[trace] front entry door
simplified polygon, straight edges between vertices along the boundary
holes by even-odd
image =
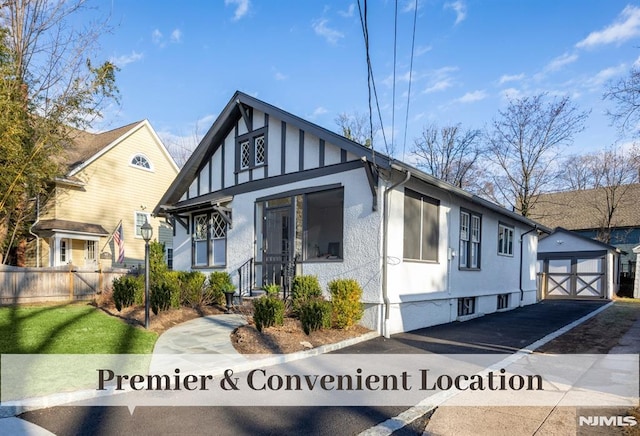
[[[265,213],[263,233],[264,240],[263,245],[263,284],[282,284],[283,271],[291,258],[292,221],[290,205],[285,207],[268,208]]]

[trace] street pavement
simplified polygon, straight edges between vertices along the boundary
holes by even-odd
[[[218,417],[188,421],[195,418],[192,408],[178,408],[170,412],[176,419],[164,421],[168,408],[139,408],[145,412],[126,419],[112,419],[107,416],[111,412],[122,415],[122,411],[109,411],[104,408],[93,408],[85,413],[83,422],[70,424],[75,415],[74,408],[59,407],[22,414],[21,418],[42,427],[20,428],[18,433],[13,431],[21,420],[14,418],[0,419],[0,434],[50,434],[44,428],[62,436],[66,434],[95,434],[98,427],[100,434],[122,434],[130,431],[140,434],[151,434],[135,430],[143,428],[165,434],[172,434],[187,429],[199,434],[286,434],[296,428],[284,426],[283,421],[294,415],[298,417],[298,423],[315,430],[309,434],[387,434],[399,430],[398,434],[409,434],[405,429],[412,428],[413,435],[418,430],[410,424],[428,411],[399,408],[283,408],[267,411],[264,417],[255,415],[257,408],[212,408],[205,415]],[[521,349],[534,348],[564,332],[566,327],[603,308],[607,302],[546,300],[540,303],[459,323],[452,323],[395,335],[388,339],[378,337],[341,348],[335,347],[320,350],[316,352],[376,354],[400,354],[423,353],[456,354],[513,353]],[[562,410],[511,410],[506,413],[477,408],[463,412],[445,406],[437,408],[426,429],[426,434],[565,434],[540,432],[540,428],[563,431],[562,423],[569,422],[575,426],[575,417]],[[205,318],[170,329],[158,341],[155,351],[165,353],[230,353],[229,333],[242,319],[224,314],[218,320]],[[629,333],[620,339],[615,352],[638,353],[640,338],[640,320]],[[249,418],[256,422],[249,432],[242,432]],[[214,427],[219,422],[223,422],[225,427]],[[514,429],[525,429],[519,433],[513,433]],[[219,413],[215,409],[224,409],[224,413]],[[452,428],[451,422],[460,424]],[[495,422],[505,424],[496,427]]]

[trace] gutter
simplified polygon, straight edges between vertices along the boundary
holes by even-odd
[[[382,275],[382,287],[385,316],[383,326],[383,335],[386,339],[390,337],[388,324],[390,317],[390,301],[388,295],[388,264],[387,260],[388,254],[388,234],[389,194],[397,187],[406,184],[409,180],[411,176],[411,171],[406,171],[404,179],[388,187],[384,192],[383,209],[383,252]],[[393,164],[391,168],[401,171],[403,170]]]

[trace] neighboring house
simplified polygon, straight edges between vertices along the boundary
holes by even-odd
[[[562,228],[556,228],[551,234],[540,239],[538,246],[539,271],[543,273],[541,290],[543,294],[540,298],[602,298],[611,299],[618,291],[619,286],[620,250],[615,247]]]
[[[40,205],[38,218],[31,228],[31,232],[36,238],[28,244],[28,266],[49,266],[58,267],[72,265],[77,268],[133,267],[144,263],[144,242],[140,236],[140,227],[148,219],[153,228],[153,239],[165,242],[170,251],[172,240],[172,230],[163,219],[151,217],[151,212],[178,172],[178,168],[148,121],[144,120],[99,134],[80,132],[74,135],[72,143],[65,147],[63,162],[67,169],[65,175],[53,183],[51,195]],[[124,243],[117,244],[118,239]]]
[[[608,202],[618,204],[611,218],[611,226],[607,226],[605,217],[608,211],[607,191],[603,188],[560,192],[539,195],[531,211],[531,218],[550,228],[560,227],[575,232],[580,235],[607,243],[621,250],[621,273],[631,281],[635,274],[636,255],[632,249],[640,243],[640,184],[634,184],[617,187],[615,202]]]
[[[213,124],[153,212],[174,221],[174,268],[179,270],[228,271],[242,294],[247,292],[246,279],[253,275],[256,288],[280,280],[295,264],[295,274],[316,275],[323,286],[337,278],[354,278],[362,285],[365,315],[361,323],[386,335],[432,325],[465,319],[536,302],[536,278],[537,234],[534,222],[392,159],[244,93],[236,92]]]

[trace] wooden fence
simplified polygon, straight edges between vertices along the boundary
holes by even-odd
[[[110,288],[114,279],[127,274],[128,269],[90,270],[83,270],[67,268],[24,268],[0,266],[0,304],[10,304],[61,301],[74,301],[91,300],[98,294]]]

